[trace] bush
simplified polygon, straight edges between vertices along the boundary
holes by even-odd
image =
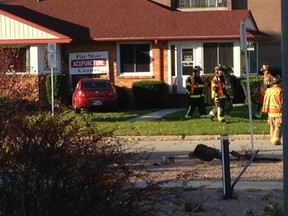
[[[121,109],[125,109],[129,108],[129,107],[131,104],[130,99],[129,101],[130,97],[128,92],[129,90],[125,87],[123,87],[115,86],[116,92],[117,90],[118,102],[118,107]]]
[[[245,101],[245,97],[246,99],[245,95],[244,90],[241,84],[242,78],[238,78],[234,76],[231,76],[231,82],[233,83],[233,87],[234,95],[233,103],[244,103]]]
[[[68,102],[69,91],[67,91],[67,78],[65,74],[54,74],[53,85],[54,83],[54,100],[55,104],[57,104],[62,103],[67,104]],[[51,75],[47,75],[46,78],[46,93],[48,102],[51,104]]]
[[[262,76],[254,75],[252,77],[251,75],[249,79],[250,85],[251,97],[251,101],[253,104],[257,104],[258,102],[258,97],[260,93],[260,83],[262,80]],[[245,102],[247,105],[248,101],[247,84],[247,80],[246,78],[241,80],[241,84],[244,91],[245,97]]]
[[[121,144],[119,140],[112,141],[107,139],[107,135],[101,135],[92,127],[80,128],[73,119],[62,115],[52,118],[41,115],[29,119],[23,113],[4,119],[0,118],[0,207],[0,216],[13,215],[72,216],[107,215],[144,215],[153,209],[156,195],[159,190],[158,183],[149,182],[141,167],[138,154],[125,148],[125,142]],[[144,188],[135,187],[135,183],[139,180],[146,182],[148,186]]]
[[[132,88],[135,100],[136,106],[140,108],[163,108],[167,107],[168,103],[168,86],[162,81],[137,81],[139,82],[135,82],[132,84]]]

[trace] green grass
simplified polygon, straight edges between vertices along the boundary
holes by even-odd
[[[69,115],[75,115],[75,119],[80,124],[88,124],[97,128],[98,131],[106,133],[110,132],[115,135],[122,136],[135,136],[170,135],[213,135],[226,134],[230,135],[235,134],[250,134],[250,129],[248,107],[246,106],[240,106],[238,107],[234,107],[231,116],[226,116],[227,124],[220,123],[216,120],[212,121],[206,118],[199,118],[198,110],[195,111],[192,119],[186,120],[183,118],[185,114],[185,110],[180,111],[166,116],[163,119],[151,121],[145,121],[129,122],[130,119],[156,110],[149,110],[122,112],[113,112],[109,113],[101,112],[83,112],[77,115],[70,111]],[[269,127],[267,123],[267,116],[262,116],[262,119],[253,119],[253,134],[269,134]],[[207,114],[209,110],[207,107]]]

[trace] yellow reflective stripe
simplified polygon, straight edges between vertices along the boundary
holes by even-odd
[[[282,117],[282,113],[268,113],[268,117]]]
[[[270,141],[273,142],[281,141],[281,138],[275,137],[271,137]]]
[[[199,98],[204,95],[190,95],[191,98]]]
[[[199,88],[204,87],[204,85],[203,84],[199,84],[198,87]]]

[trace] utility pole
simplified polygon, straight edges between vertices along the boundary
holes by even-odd
[[[288,216],[288,157],[288,129],[287,131],[288,123],[288,84],[287,86],[288,80],[288,67],[287,63],[288,55],[288,12],[287,14],[288,8],[288,1],[286,0],[281,0],[281,26],[282,30],[281,45],[281,53],[282,75],[283,98],[284,101],[283,104],[283,111],[282,115],[283,122],[282,126],[283,130],[283,173],[284,171],[283,188],[284,198],[283,202],[284,210],[284,216]]]

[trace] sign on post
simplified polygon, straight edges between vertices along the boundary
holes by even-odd
[[[56,43],[49,43],[48,46],[48,64],[50,68],[56,68],[56,64],[57,62],[56,60],[57,58]]]

